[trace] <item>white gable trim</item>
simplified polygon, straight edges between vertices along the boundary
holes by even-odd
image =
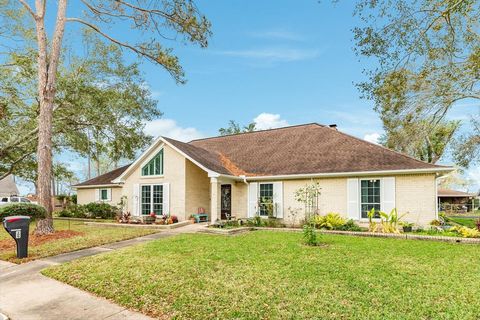
[[[165,144],[189,160],[203,170],[207,172],[209,176],[220,176],[220,174],[214,171],[207,168],[189,156],[162,137],[158,137],[147,150],[142,153],[143,154],[138,158],[118,177],[111,182],[116,183],[120,183],[124,182],[124,178],[129,175],[132,171],[140,165],[147,162],[145,159],[151,159],[154,155],[150,154],[158,147],[163,147]]]
[[[163,143],[158,146],[158,151],[154,153],[155,152],[153,152],[147,157],[145,157],[143,161],[140,164],[140,168],[142,168],[146,165],[164,148],[164,144]],[[155,151],[153,150],[152,150],[151,151]]]

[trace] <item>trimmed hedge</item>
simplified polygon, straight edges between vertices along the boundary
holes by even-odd
[[[4,205],[0,206],[0,219],[2,222],[4,217],[11,216],[18,216],[16,215],[30,216],[32,220],[38,218],[45,218],[46,214],[46,209],[41,206],[35,204],[29,203],[11,203]]]
[[[85,205],[72,205],[68,208],[59,212],[58,211],[58,216],[61,217],[89,218],[93,218],[111,219],[115,218],[118,210],[118,208],[105,203],[96,203],[92,202]]]

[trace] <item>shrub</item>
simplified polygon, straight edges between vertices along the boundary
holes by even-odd
[[[265,220],[265,225],[266,227],[277,228],[285,226],[278,220],[279,219],[274,218],[269,218]]]
[[[84,206],[86,213],[89,218],[94,218],[111,219],[115,218],[117,210],[118,209],[114,206],[110,205],[106,203],[97,203],[93,202],[85,205]]]
[[[344,225],[339,227],[337,230],[346,231],[362,231],[362,229],[351,219],[344,224]]]
[[[311,218],[310,220],[310,224],[316,228],[323,228],[329,230],[340,230],[347,222],[347,220],[339,215],[338,213],[328,213],[327,215],[323,216],[316,215]]]
[[[310,224],[305,224],[303,227],[303,237],[306,245],[313,246],[319,245],[318,244],[317,234],[314,227]]]
[[[248,226],[257,227],[261,227],[265,226],[265,221],[259,216],[255,216],[255,217],[248,219],[246,223]]]
[[[480,230],[480,219],[477,219],[475,222],[476,227],[479,232]]]
[[[3,220],[4,217],[11,216],[21,215],[28,216],[32,218],[32,220],[38,218],[45,218],[46,212],[45,208],[41,206],[35,204],[29,203],[13,203],[0,206],[0,220]]]
[[[480,231],[476,229],[463,226],[456,226],[451,228],[448,230],[456,232],[465,238],[479,238],[480,236]]]
[[[337,213],[328,213],[324,218],[323,224],[320,226],[326,229],[333,230],[340,228],[346,224],[346,219],[342,217]]]
[[[58,217],[72,217],[73,215],[71,210],[65,209],[57,212]]]
[[[431,221],[430,224],[432,226],[440,226],[441,224],[441,222],[439,220],[435,219]]]

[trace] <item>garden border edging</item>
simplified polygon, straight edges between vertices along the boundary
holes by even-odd
[[[329,230],[318,230],[318,232],[328,234],[334,234],[356,236],[370,237],[391,238],[414,240],[438,241],[445,242],[461,243],[474,244],[480,244],[480,238],[463,238],[457,237],[437,236],[421,235],[407,234],[379,233],[367,232],[351,231]],[[254,230],[282,231],[291,232],[300,232],[303,230],[299,228],[281,228],[259,227],[253,227]]]
[[[110,222],[112,223],[104,222],[85,221],[84,224],[89,225],[108,227],[113,227],[136,228],[159,229],[167,230],[179,228],[187,225],[192,224],[190,220],[187,220],[176,223],[167,225],[151,224],[138,224],[120,223]]]

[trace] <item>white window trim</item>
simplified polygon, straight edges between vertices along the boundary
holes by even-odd
[[[141,175],[141,178],[144,179],[152,179],[159,178],[163,178],[166,176],[163,174],[161,175]]]
[[[165,173],[165,151],[163,143],[158,150],[152,155],[142,162],[139,167],[140,171],[140,177],[149,179],[150,178],[163,178]],[[159,175],[144,175],[143,172],[143,168],[153,159],[159,154],[163,149],[163,157],[162,164],[163,168],[162,169],[163,173]]]
[[[111,202],[111,199],[109,197],[109,188],[99,188],[99,201],[106,202]],[[105,190],[107,194],[107,198],[106,199],[102,199],[102,191],[103,191]]]
[[[261,217],[259,218],[267,219],[269,218],[268,215],[260,215],[260,187],[261,185],[270,184],[272,185],[272,198],[274,198],[273,191],[273,186],[274,182],[273,181],[271,182],[258,182],[257,195],[257,201],[258,205],[257,212],[257,216]],[[272,200],[273,202],[273,199]]]
[[[364,181],[379,180],[380,182],[380,206],[381,208],[382,201],[381,196],[382,198],[382,184],[381,180],[384,179],[379,177],[375,177],[373,178],[363,178],[359,179],[358,195],[359,199],[358,206],[359,204],[359,208],[360,220],[358,221],[364,222],[368,222],[369,220],[369,218],[363,218],[362,215],[362,202],[361,195],[362,190],[361,186],[361,182]],[[381,218],[372,218],[372,221],[376,222],[380,222],[381,220]]]
[[[164,214],[163,213],[164,201],[164,184],[162,183],[155,183],[151,184],[140,184],[139,187],[139,216],[147,216],[152,212],[154,212],[153,191],[153,187],[158,185],[162,187],[162,204],[161,202],[162,208],[162,212],[160,215]],[[142,209],[143,211],[142,204],[143,199],[142,188],[144,186],[149,186],[150,188],[151,201],[150,204],[150,209],[148,214],[143,214]]]

